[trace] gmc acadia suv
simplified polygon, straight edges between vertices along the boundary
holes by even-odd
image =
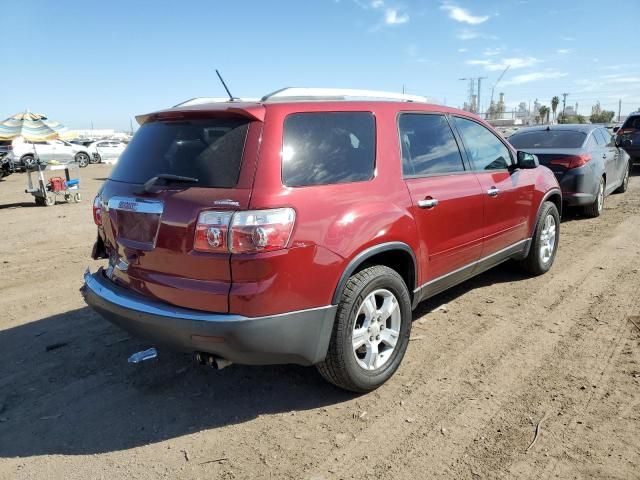
[[[375,389],[395,373],[408,347],[413,310],[423,300],[507,260],[516,258],[530,274],[543,274],[552,266],[558,245],[562,195],[552,172],[538,164],[536,156],[514,150],[489,125],[470,113],[393,94],[387,96],[345,91],[324,96],[320,89],[285,89],[254,102],[234,101],[211,103],[193,100],[173,108],[138,117],[141,126],[95,199],[93,213],[99,231],[92,258],[109,258],[108,267],[86,275],[82,291],[87,303],[110,321],[140,337],[180,350],[194,352],[211,364],[233,362],[248,364],[294,363],[315,366],[326,379],[342,388],[362,392]]]

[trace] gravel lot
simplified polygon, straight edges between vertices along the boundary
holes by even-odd
[[[190,357],[161,350],[158,360],[135,366],[126,364],[127,355],[148,346],[106,322],[85,306],[78,291],[85,267],[99,265],[88,258],[96,231],[91,218],[91,199],[111,168],[101,164],[80,170],[85,201],[38,208],[25,192],[26,175],[17,173],[0,182],[0,381],[0,478],[109,478],[276,478],[280,479],[397,478],[610,478],[621,479],[640,478],[640,174],[636,171],[627,194],[608,196],[602,218],[584,219],[569,211],[562,224],[559,254],[549,275],[527,279],[505,264],[421,305],[415,315],[411,344],[402,366],[391,381],[374,393],[359,396],[342,392],[325,383],[313,368],[290,366],[255,367],[233,366],[219,372],[192,365]]]

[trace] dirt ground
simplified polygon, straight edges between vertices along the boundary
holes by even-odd
[[[640,172],[636,171],[626,194],[607,197],[605,214],[597,219],[585,219],[571,212],[563,219],[559,252],[553,270],[539,278],[527,278],[505,264],[421,305],[415,313],[411,344],[401,368],[388,384],[368,395],[348,394],[325,383],[314,369],[294,366],[247,367],[234,365],[220,372],[194,366],[189,356],[160,350],[159,359],[135,366],[126,363],[129,354],[150,346],[132,338],[87,309],[78,291],[86,266],[98,267],[88,256],[96,232],[91,219],[91,200],[111,167],[93,164],[81,171],[84,202],[37,208],[24,192],[25,174],[13,174],[0,184],[0,479],[44,478],[59,479],[173,478],[382,479],[640,478]]]

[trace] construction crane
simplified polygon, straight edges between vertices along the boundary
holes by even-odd
[[[494,84],[492,88],[491,94],[490,105],[493,104],[494,98],[494,93],[495,89],[498,84],[502,79],[511,66],[509,65],[507,65],[507,66],[500,76],[499,76],[497,80]]]

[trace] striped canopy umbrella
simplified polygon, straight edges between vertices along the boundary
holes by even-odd
[[[26,111],[25,112],[16,114],[8,118],[0,123],[0,140],[11,140],[18,137],[21,137],[28,141],[40,141],[58,138],[60,134],[65,132],[67,128],[58,122],[48,119],[45,115]]]

